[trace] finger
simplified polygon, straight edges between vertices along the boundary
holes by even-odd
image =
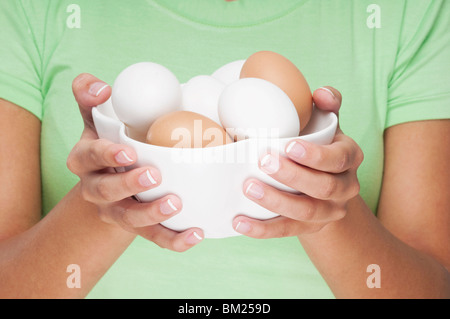
[[[287,144],[285,151],[288,157],[294,161],[302,165],[321,171],[332,173],[340,173],[352,168],[358,167],[363,162],[363,154],[360,148],[353,139],[350,138],[341,132],[338,132],[335,137],[333,142],[328,145],[319,145],[299,139],[295,140]]]
[[[325,86],[317,89],[313,92],[313,99],[315,106],[322,110],[334,112],[337,115],[341,106],[342,100],[342,96],[340,92],[334,88],[329,86]]]
[[[150,167],[141,167],[126,172],[114,173],[94,173],[90,176],[82,181],[82,193],[84,198],[88,201],[99,204],[109,203],[119,201],[144,191],[157,187],[161,182],[161,177],[160,173],[156,168]]]
[[[169,229],[159,224],[156,225],[142,228],[137,230],[137,234],[144,238],[148,239],[158,245],[159,247],[167,249],[178,252],[183,252],[191,248],[199,243],[203,240],[204,236],[203,231],[199,228],[192,228],[181,232],[177,232]]]
[[[72,83],[72,88],[75,99],[79,106],[82,117],[87,128],[94,129],[94,125],[92,117],[91,112],[92,107],[99,105],[105,102],[110,97],[111,93],[111,87],[104,82],[92,75],[87,73],[82,73],[75,78]]]
[[[96,139],[82,138],[74,147],[68,156],[67,163],[69,170],[79,176],[89,172],[100,170],[109,167],[121,167],[128,166],[136,162],[137,156],[133,148],[125,145],[115,144],[105,139]]]
[[[307,223],[295,220],[282,216],[277,217],[267,220],[259,220],[250,218],[246,216],[237,216],[233,221],[233,227],[237,232],[249,237],[261,239],[275,238],[279,238],[295,236],[317,232],[327,224],[322,222]]]
[[[158,224],[172,217],[181,211],[182,207],[181,201],[177,196],[170,194],[151,202],[139,202],[131,198],[127,198],[110,206],[100,209],[100,213],[102,220],[109,223],[116,224],[129,231],[135,232],[135,228],[140,228]]]
[[[354,170],[349,170],[342,173],[336,174],[329,173],[313,169],[296,163],[284,157],[269,153],[262,157],[259,163],[260,169],[279,182],[300,192],[320,200],[344,200],[354,197],[359,191],[359,183],[356,174]]]
[[[303,194],[295,194],[279,190],[260,181],[255,179],[249,179],[244,184],[244,192],[247,197],[266,209],[292,219],[304,222],[328,222],[340,219],[345,215],[345,210],[338,209],[339,206],[332,202],[319,200]]]

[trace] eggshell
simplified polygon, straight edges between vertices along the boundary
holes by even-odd
[[[200,75],[192,78],[182,86],[182,95],[181,110],[189,111],[201,114],[211,119],[217,123],[221,123],[218,114],[218,100],[225,86],[222,82],[208,75]]]
[[[293,137],[298,136],[300,124],[295,107],[287,95],[276,85],[266,80],[255,78],[245,78],[234,82],[226,87],[219,100],[219,115],[222,125],[235,140],[241,140],[247,138],[263,137],[276,138]]]
[[[127,127],[128,134],[134,138],[141,141],[144,139],[150,125],[159,117],[165,114],[179,109],[181,101],[181,87],[177,78],[170,70],[163,66],[152,62],[140,62],[132,65],[123,70],[118,76],[115,81],[112,90],[112,102],[114,110],[117,116]]]
[[[284,91],[289,97],[295,106],[300,120],[300,129],[302,130],[307,124],[311,116],[313,104],[311,90],[305,78],[299,69],[287,58],[277,53],[269,51],[260,51],[250,56],[243,65],[240,74],[240,78],[257,78],[264,79],[276,85]]]
[[[245,60],[237,60],[226,64],[215,71],[213,72],[212,76],[222,82],[226,85],[230,84],[240,78],[241,69],[245,62]]]
[[[185,148],[200,148],[216,146],[233,142],[226,132],[220,125],[208,118],[198,113],[186,111],[176,111],[165,115],[159,118],[153,123],[148,132],[146,142],[153,145],[168,147]]]

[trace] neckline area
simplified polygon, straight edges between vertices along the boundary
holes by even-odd
[[[238,0],[234,1],[216,0],[145,0],[183,19],[199,24],[213,27],[226,28],[232,28],[247,27],[266,23],[280,18],[292,12],[300,6],[304,4],[307,0],[284,0],[282,1],[268,0],[263,1],[259,0]]]

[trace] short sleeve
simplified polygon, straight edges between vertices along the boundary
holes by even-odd
[[[408,1],[403,18],[402,33],[394,71],[390,83],[385,128],[402,123],[412,121],[450,118],[450,1],[444,0],[431,0],[425,1]]]
[[[34,29],[39,21],[30,21],[30,17],[26,13],[23,3],[19,0],[2,0],[0,7],[0,98],[7,100],[24,108],[42,120],[42,111],[43,99],[41,91],[41,61],[39,49],[39,43],[36,38],[36,33]]]

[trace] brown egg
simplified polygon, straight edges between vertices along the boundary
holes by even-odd
[[[260,78],[275,84],[287,94],[295,106],[300,120],[300,131],[306,126],[310,119],[313,107],[312,94],[309,85],[301,72],[292,62],[283,56],[277,53],[269,51],[260,51],[250,56],[246,61],[243,66],[240,74],[240,78]]]
[[[176,111],[167,114],[157,119],[151,126],[147,134],[146,142],[150,144],[167,147],[188,148],[200,148],[223,145],[232,142],[231,138],[221,126],[212,120],[200,114],[187,111]]]

